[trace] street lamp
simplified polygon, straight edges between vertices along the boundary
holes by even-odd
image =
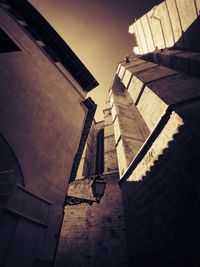
[[[105,190],[106,183],[103,179],[98,176],[98,177],[94,179],[91,188],[92,186],[93,195],[96,199],[96,202],[99,203],[104,194]]]
[[[106,185],[106,182],[99,176],[94,176],[90,178],[90,181],[93,183],[88,183],[88,179],[84,179],[76,180],[75,183],[76,183],[74,187],[74,183],[73,186],[76,190],[75,192],[74,190],[74,194],[72,190],[71,190],[69,195],[66,196],[65,202],[65,206],[68,205],[75,205],[83,203],[88,203],[86,204],[92,205],[94,202],[99,203],[104,194]],[[81,196],[77,192],[77,191],[81,190],[81,186],[83,186],[84,184],[84,189],[81,191],[85,190],[85,197],[79,197]],[[90,192],[89,197],[86,197],[88,189],[89,189]],[[72,185],[72,183],[71,182],[69,186]],[[90,187],[91,189],[87,188]]]

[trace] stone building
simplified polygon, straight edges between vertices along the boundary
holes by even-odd
[[[99,173],[107,182],[106,192],[100,203],[90,206],[83,204],[76,206],[65,206],[65,216],[60,238],[56,262],[56,266],[89,266],[93,267],[130,266],[155,266],[200,266],[199,252],[200,232],[200,191],[199,172],[200,158],[199,154],[200,142],[200,130],[199,126],[200,114],[200,43],[199,39],[200,33],[199,14],[200,4],[198,0],[167,0],[154,8],[131,25],[128,32],[133,33],[138,44],[133,48],[137,55],[120,63],[114,76],[109,93],[108,107],[105,111],[105,121],[93,125],[77,174],[76,180],[90,177]],[[98,140],[103,135],[104,144],[100,146]],[[102,160],[103,153],[103,164],[98,165]],[[98,151],[103,146],[102,152]]]
[[[95,112],[96,106],[90,98],[86,99],[86,94],[99,84],[69,47],[40,14],[26,0],[10,0],[6,1],[0,0],[0,7],[0,267],[11,267],[15,266],[28,267],[32,266],[37,267],[52,266],[54,261],[61,223],[63,218],[63,205],[65,201],[66,192],[71,170],[75,171],[81,156]]]

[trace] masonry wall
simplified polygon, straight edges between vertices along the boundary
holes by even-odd
[[[167,0],[154,7],[148,12],[140,18],[129,27],[129,33],[134,34],[137,41],[137,45],[133,50],[138,54],[143,54],[157,50],[165,48],[173,47],[187,50],[192,51],[199,51],[199,44],[200,40],[198,32],[199,32],[199,11],[200,9],[199,0]]]
[[[199,184],[199,150],[200,138],[199,123],[200,115],[199,104],[200,84],[197,73],[192,72],[191,67],[199,53],[171,49],[169,50],[160,50],[143,57],[144,61],[136,57],[127,62],[122,63],[118,68],[117,75],[127,90],[133,102],[151,132],[138,152],[133,158],[120,182],[122,191],[129,260],[129,266],[199,266],[198,246],[200,238],[199,225],[199,214],[198,210],[200,195]],[[151,60],[153,58],[159,60]]]
[[[116,151],[115,143],[115,139],[113,123],[111,109],[110,107],[104,110],[104,171],[105,173],[109,172],[118,171],[118,165]]]
[[[126,231],[124,223],[121,193],[118,183],[118,172],[102,176],[105,180],[107,184],[105,193],[99,204],[94,203],[92,206],[86,204],[82,204],[74,206],[66,206],[65,213],[58,249],[55,266],[58,267],[65,267],[63,266],[76,267],[78,266],[83,267],[87,266],[90,267],[97,267],[104,266],[115,267],[127,266],[125,231]]]
[[[199,210],[200,193],[199,170],[200,159],[199,154],[200,138],[199,133],[183,122],[178,115],[173,114],[165,126],[162,132],[153,143],[151,147],[134,170],[132,175],[125,181],[121,185],[123,194],[126,225],[130,266],[199,266],[200,260],[198,250],[200,236],[199,223],[200,219]],[[196,104],[195,112],[200,111]],[[190,106],[189,110],[194,109]]]
[[[82,163],[79,167],[79,173],[83,168],[84,164],[88,161],[91,167],[87,177],[83,179],[77,175],[76,180],[70,184],[67,192],[68,196],[74,196],[86,199],[94,199],[91,188],[92,180],[90,179],[91,175],[95,175],[97,137],[99,130],[104,129],[104,173],[100,176],[106,181],[106,187],[104,195],[99,204],[95,203],[91,206],[83,203],[78,205],[66,206],[58,247],[55,266],[58,267],[67,266],[72,267],[83,266],[95,267],[102,266],[108,267],[123,266],[127,266],[127,262],[125,229],[123,212],[121,191],[118,183],[119,179],[117,158],[115,144],[114,130],[110,106],[104,110],[104,121],[94,123],[91,132],[93,139],[89,135],[85,150],[86,151],[88,143],[92,152],[90,155],[86,153],[82,159]]]

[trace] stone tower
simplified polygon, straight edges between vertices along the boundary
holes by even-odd
[[[92,146],[90,158],[86,148],[82,164],[79,170],[79,177],[95,174],[96,159],[98,155],[98,132],[104,129],[104,165],[102,174],[108,182],[105,195],[99,205],[89,207],[84,204],[74,208],[66,207],[65,219],[61,236],[58,257],[62,267],[62,260],[72,266],[131,266],[152,266],[156,267],[165,266],[200,266],[200,260],[198,250],[200,239],[200,215],[199,211],[200,197],[199,167],[200,163],[200,130],[199,126],[200,112],[200,34],[199,13],[200,5],[198,0],[168,0],[155,7],[135,22],[129,28],[129,32],[135,35],[138,44],[133,50],[138,54],[120,63],[114,76],[112,85],[109,91],[109,107],[105,111],[105,121],[94,125],[91,142]]]
[[[127,266],[126,242],[125,237],[125,228],[123,212],[121,191],[118,184],[119,178],[117,156],[115,146],[115,141],[114,130],[111,113],[111,109],[108,102],[108,108],[104,110],[104,121],[97,123],[94,121],[86,144],[84,150],[75,181],[73,182],[76,188],[76,183],[83,179],[86,181],[92,176],[99,175],[106,181],[106,190],[104,195],[99,204],[94,203],[92,206],[83,203],[76,206],[66,206],[64,219],[57,254],[56,262],[55,266],[66,266],[66,262],[70,267],[81,266],[95,267],[106,266]],[[84,190],[77,185],[77,191]]]

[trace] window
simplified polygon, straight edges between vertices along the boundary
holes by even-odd
[[[16,51],[20,51],[20,50],[17,45],[13,42],[5,32],[0,28],[0,53],[11,52]]]
[[[101,174],[103,174],[104,170],[104,129],[103,129],[99,130],[99,131],[97,135],[97,139],[96,156],[96,164],[95,173],[96,175]]]

